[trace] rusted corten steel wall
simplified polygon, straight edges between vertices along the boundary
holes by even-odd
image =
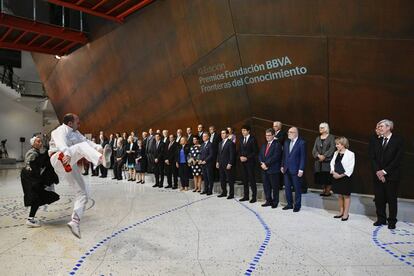
[[[395,121],[396,132],[405,138],[404,176],[400,189],[400,196],[414,199],[414,127],[410,124],[414,102],[414,1],[410,0],[200,0],[170,0],[156,2],[128,18],[122,26],[96,19],[90,22],[90,43],[58,61],[54,57],[38,54],[34,55],[44,85],[60,119],[67,112],[77,112],[82,118],[82,130],[86,133],[97,133],[100,129],[107,132],[165,128],[175,131],[179,127],[214,124],[219,128],[229,125],[239,128],[243,123],[250,123],[260,142],[264,141],[263,131],[275,120],[300,127],[300,134],[307,140],[309,157],[306,176],[309,187],[313,187],[313,162],[310,153],[320,122],[329,122],[333,135],[346,135],[351,141],[351,149],[356,153],[357,163],[354,178],[354,192],[372,194],[372,177],[367,151],[369,138],[378,119],[389,118]]]

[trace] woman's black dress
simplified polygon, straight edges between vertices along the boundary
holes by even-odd
[[[339,179],[332,178],[333,188],[334,193],[342,195],[350,195],[351,193],[351,178],[347,176],[345,176]],[[343,154],[338,154],[336,158],[335,163],[334,171],[338,173],[339,174],[343,174],[345,171],[343,167],[341,162],[343,157]]]

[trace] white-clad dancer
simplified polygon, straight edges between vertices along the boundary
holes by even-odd
[[[79,117],[73,113],[69,113],[64,116],[62,125],[61,125],[51,132],[51,136],[49,154],[51,163],[55,170],[61,180],[65,180],[71,185],[75,192],[74,210],[71,217],[71,221],[67,224],[74,235],[79,238],[81,237],[79,224],[85,209],[88,198],[85,182],[76,163],[81,159],[84,158],[96,165],[102,164],[106,168],[110,168],[110,159],[111,151],[110,147],[103,148],[99,145],[87,140],[78,130],[80,124]]]

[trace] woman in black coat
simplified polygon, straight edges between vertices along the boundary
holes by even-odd
[[[39,207],[46,204],[50,204],[58,200],[59,200],[59,195],[54,192],[45,190],[46,186],[59,183],[59,180],[50,163],[50,159],[47,152],[41,153],[40,149],[42,148],[42,140],[38,137],[33,137],[30,141],[32,147],[25,155],[25,166],[21,172],[21,181],[24,194],[24,206],[31,206],[31,207],[28,219],[26,223],[29,227],[39,227],[40,223],[34,218]]]

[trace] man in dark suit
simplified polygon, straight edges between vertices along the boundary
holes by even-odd
[[[164,129],[163,131],[162,129],[162,142],[165,144],[163,145],[168,144],[169,140],[169,131]]]
[[[283,124],[279,121],[274,121],[273,124],[273,128],[275,132],[275,140],[279,142],[282,146],[282,152],[283,150],[283,146],[287,137],[287,133],[282,128]],[[282,190],[284,185],[284,178],[283,174],[279,174],[279,189]]]
[[[154,150],[155,142],[155,137],[152,128],[150,128],[148,132],[149,134],[147,141],[145,150],[147,158],[147,171],[150,173],[154,173],[154,154],[155,148]]]
[[[202,171],[204,182],[204,189],[201,193],[201,194],[212,195],[213,188],[214,182],[213,170],[214,166],[214,160],[213,148],[211,142],[209,141],[210,137],[209,133],[206,132],[202,134],[203,144],[201,145],[200,160],[202,167]]]
[[[374,224],[374,226],[386,225],[386,221],[388,220],[388,229],[395,229],[397,221],[397,195],[398,185],[400,181],[401,173],[401,166],[403,155],[403,139],[400,137],[392,133],[394,123],[389,120],[383,120],[379,122],[379,131],[382,139],[377,141],[374,146],[374,150],[372,158],[372,165],[376,178],[374,189],[375,193],[375,201],[377,217],[377,220]],[[386,203],[388,203],[389,211],[388,219],[386,219]]]
[[[234,176],[235,154],[235,145],[229,138],[228,140],[229,132],[226,128],[221,131],[221,136],[222,140],[219,144],[217,156],[217,161],[216,166],[219,170],[220,180],[222,189],[222,193],[217,197],[227,197],[227,182],[229,185],[230,190],[227,199],[231,199],[234,198]]]
[[[165,145],[165,151],[164,149],[165,155],[165,170],[167,177],[167,181],[168,185],[164,188],[172,188],[176,189],[178,186],[178,175],[173,173],[176,166],[176,159],[177,145],[179,145],[175,142],[175,138],[173,134],[172,134],[170,135],[169,136],[169,140]],[[174,179],[174,185],[173,182],[173,177]]]
[[[115,136],[110,144],[112,148],[112,157],[111,161],[114,161],[112,162],[111,162],[113,170],[114,175],[112,179],[117,179],[117,175],[115,173],[115,163],[117,163],[116,160],[115,155],[116,157],[118,146],[118,139],[120,139],[120,133],[115,133]]]
[[[306,148],[305,141],[299,137],[299,133],[297,127],[291,127],[288,132],[288,139],[284,145],[283,158],[281,171],[284,175],[285,188],[285,192],[287,201],[287,205],[282,209],[284,210],[293,209],[293,212],[299,212],[301,207],[301,189],[303,178],[303,174],[305,169],[306,157]],[[294,207],[293,204],[292,189],[294,186],[295,192],[295,198]]]
[[[204,128],[202,124],[199,124],[197,127],[197,136],[199,137],[199,141],[203,141],[202,138],[204,132]]]
[[[111,133],[109,137],[108,143],[111,147],[111,148],[113,151],[114,139],[115,139],[113,134]],[[109,168],[113,168],[114,160],[114,154],[112,151],[111,157],[111,167]]]
[[[276,140],[283,146],[285,141],[287,137],[286,133],[283,129],[282,131],[282,126],[283,126],[281,122],[280,121],[277,121],[273,122],[273,128],[275,132],[275,140]]]
[[[163,187],[164,173],[164,148],[165,150],[164,144],[161,139],[161,134],[157,132],[154,137],[155,137],[154,141],[154,151],[153,155],[154,161],[154,166],[155,184],[152,186],[161,188]]]
[[[104,132],[102,131],[100,131],[99,140],[99,142],[102,148],[103,148],[109,143],[107,138],[104,136]],[[101,178],[106,178],[107,176],[108,169],[106,168],[102,165],[102,164],[98,166],[101,173]]]
[[[264,207],[270,206],[273,208],[277,208],[279,201],[279,186],[280,174],[282,158],[282,146],[279,142],[275,140],[275,133],[273,129],[270,128],[265,131],[266,138],[266,142],[261,148],[259,155],[259,160],[262,171],[263,184],[266,200],[266,202],[261,206]]]
[[[180,140],[182,136],[182,131],[183,133],[182,129],[177,129],[176,134],[176,140],[175,140],[177,144],[180,144]]]
[[[187,127],[186,131],[187,135],[187,142],[190,147],[194,146],[193,145],[193,139],[194,135],[192,133],[192,129],[191,127]]]
[[[215,161],[217,159],[218,147],[219,144],[221,140],[220,135],[221,134],[217,134],[216,131],[215,126],[211,125],[213,126],[209,126],[210,139],[209,139],[213,149],[213,157]],[[214,181],[218,181],[219,179],[219,170],[214,167],[213,170],[213,179]]]
[[[249,184],[252,191],[252,198],[249,203],[255,203],[257,199],[257,188],[255,176],[255,170],[256,160],[258,152],[258,146],[255,137],[250,134],[250,126],[244,125],[241,129],[243,137],[240,143],[240,159],[242,167],[242,181],[244,188],[244,194],[240,201],[249,201]]]

